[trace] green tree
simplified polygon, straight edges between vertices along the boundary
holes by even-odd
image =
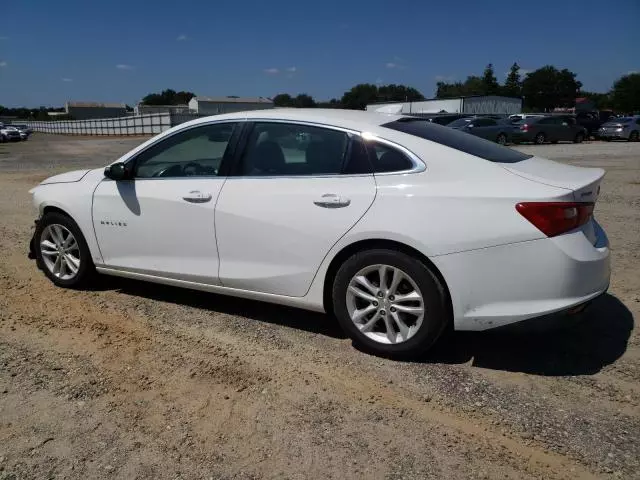
[[[482,77],[472,75],[467,77],[464,83],[458,82],[453,83],[437,82],[436,98],[452,98],[464,96],[479,95],[484,95],[486,91],[485,83],[483,77]]]
[[[296,96],[293,103],[296,108],[311,108],[316,107],[316,103],[314,99],[309,95],[304,93]]]
[[[145,105],[181,105],[186,104],[196,95],[192,92],[184,91],[177,92],[171,89],[167,89],[159,93],[152,93],[147,95],[142,99],[141,103]]]
[[[275,106],[282,107],[292,107],[294,103],[293,99],[291,95],[286,93],[282,93],[273,97],[273,102]]]
[[[45,108],[41,108],[37,113],[35,116],[35,119],[39,121],[46,121],[50,120],[48,113]]]
[[[495,95],[499,93],[500,86],[495,75],[494,69],[491,63],[486,66],[484,71],[482,79],[483,95]]]
[[[573,107],[575,104],[575,99],[582,85],[576,78],[576,74],[566,69],[559,70],[550,65],[548,65],[526,75],[522,85],[522,94],[524,98],[525,106],[533,110],[546,111],[550,111],[557,107]]]
[[[350,109],[363,110],[367,104],[376,103],[378,100],[378,87],[373,84],[359,84],[353,87],[342,96],[341,103],[344,108]]]
[[[621,77],[614,83],[611,93],[611,103],[615,110],[620,112],[631,113],[640,112],[640,73],[632,73]]]
[[[585,91],[580,91],[579,96],[588,98],[589,100],[593,102],[595,109],[599,110],[611,108],[612,104],[610,94],[606,93],[602,93]]]
[[[514,62],[510,69],[509,73],[502,88],[503,95],[508,96],[516,97],[521,96],[522,84],[520,74],[520,66]]]
[[[426,99],[419,91],[414,88],[403,85],[389,84],[391,85],[383,85],[379,87],[377,96],[379,102],[410,101],[420,101]]]

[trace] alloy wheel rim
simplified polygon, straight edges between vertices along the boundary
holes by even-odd
[[[396,267],[382,264],[378,264],[363,268],[352,277],[346,292],[346,305],[351,320],[361,333],[375,342],[385,344],[396,344],[405,342],[414,336],[419,330],[424,320],[424,303],[422,294],[416,283],[407,273]]]
[[[502,135],[499,135],[498,138],[498,143],[502,145],[505,145],[506,143],[506,136]]]
[[[62,225],[58,224],[51,224],[44,228],[40,238],[40,250],[43,262],[51,274],[62,280],[71,280],[77,275],[80,267],[80,252],[79,245],[76,239],[69,229]]]

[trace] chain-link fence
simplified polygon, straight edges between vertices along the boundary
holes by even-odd
[[[122,136],[133,135],[153,135],[164,131],[176,125],[201,117],[196,113],[174,114],[166,112],[106,119],[71,120],[49,121],[23,121],[18,123],[26,125],[34,131],[53,134]]]

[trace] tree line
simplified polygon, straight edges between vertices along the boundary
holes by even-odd
[[[549,64],[522,76],[520,66],[514,62],[503,84],[497,81],[492,63],[487,66],[481,76],[469,75],[464,82],[437,82],[435,94],[436,98],[442,99],[474,95],[498,95],[522,97],[525,111],[550,111],[557,107],[574,107],[576,97],[588,97],[594,104],[596,109],[612,109],[620,113],[629,113],[640,112],[640,73],[631,72],[617,79],[607,93],[590,92],[582,90],[582,84],[575,73],[565,69],[560,70]],[[276,107],[311,108],[315,107],[332,108],[364,109],[367,104],[386,102],[420,101],[425,99],[424,94],[412,87],[398,84],[380,85],[366,83],[356,85],[344,93],[341,98],[334,98],[328,101],[318,101],[306,93],[297,94],[281,93],[272,98]],[[196,95],[192,92],[167,89],[157,93],[151,93],[142,98],[141,104],[149,105],[173,105],[186,104]],[[61,108],[5,108],[0,105],[0,116],[10,116],[27,119],[49,120],[49,111],[65,111]],[[127,105],[128,111],[133,109]]]
[[[615,81],[610,91],[606,93],[589,92],[582,90],[582,84],[575,73],[565,69],[560,70],[550,65],[545,66],[521,76],[519,64],[513,63],[503,84],[497,80],[492,63],[487,66],[481,76],[473,75],[468,76],[465,81],[448,83],[441,81],[436,84],[435,98],[442,99],[476,95],[498,95],[516,97],[522,97],[524,109],[528,111],[550,111],[558,107],[573,108],[577,97],[588,97],[594,104],[596,109],[613,109],[619,112],[640,112],[640,73],[630,73],[621,77]],[[413,87],[393,84],[380,86],[366,83],[357,85],[346,91],[340,99],[334,98],[327,102],[318,102],[306,93],[295,96],[286,93],[277,94],[273,99],[276,106],[287,107],[316,107],[364,109],[367,104],[389,102],[419,101],[425,99],[424,95]]]

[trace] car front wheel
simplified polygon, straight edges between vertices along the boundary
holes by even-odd
[[[342,327],[356,344],[375,354],[404,357],[417,355],[427,351],[439,337],[448,321],[445,292],[440,280],[419,260],[396,250],[376,249],[356,253],[340,267],[335,278],[332,291],[334,311]]]
[[[35,243],[36,258],[38,266],[55,285],[67,288],[81,288],[86,286],[93,275],[95,270],[87,244],[78,226],[70,217],[58,212],[51,212],[44,215],[38,223],[34,237]]]

